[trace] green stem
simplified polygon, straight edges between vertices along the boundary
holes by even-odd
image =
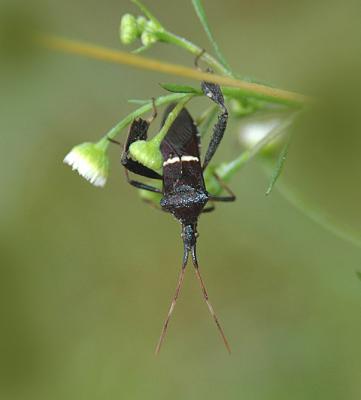
[[[173,33],[165,30],[163,31],[155,33],[160,40],[167,43],[173,44],[184,49],[192,54],[196,57],[200,55],[204,50],[200,47],[196,45],[188,40]],[[208,53],[204,52],[200,58],[205,62],[213,69],[219,73],[228,76],[233,77],[232,73],[225,67],[216,59]]]
[[[103,138],[103,139],[107,140],[108,138],[113,139],[127,126],[135,119],[139,117],[147,112],[151,111],[153,106],[151,100],[149,103],[144,105],[133,112],[129,114],[111,129]],[[160,97],[155,100],[155,106],[159,106],[170,103],[180,101],[190,94],[178,93],[174,93],[176,94],[172,94]]]
[[[255,83],[234,79],[229,76],[224,76],[217,74],[211,74],[182,66],[163,62],[156,60],[95,45],[54,36],[41,35],[35,39],[42,45],[50,49],[80,55],[99,60],[128,65],[138,68],[161,72],[200,81],[204,80],[224,86],[231,86],[233,88],[238,88],[238,96],[244,96],[246,95],[257,98],[269,99],[269,101],[281,104],[297,106],[299,108],[313,101],[309,97],[296,93],[283,90]],[[237,90],[232,97],[236,97]]]
[[[262,148],[271,142],[284,133],[287,128],[292,124],[295,118],[299,114],[298,112],[292,114],[273,129],[262,139],[255,145],[249,149],[247,149],[241,153],[238,157],[230,162],[219,165],[216,169],[216,174],[223,180],[228,183],[231,178],[237,172],[262,150]]]
[[[250,88],[238,88],[228,87],[224,86],[226,87],[222,87],[222,91],[225,96],[231,98],[242,100],[246,98],[251,98],[282,105],[287,106],[294,108],[301,108],[305,106],[305,104],[297,99],[291,98],[277,97],[273,95],[272,91],[258,92],[255,91]]]
[[[315,205],[301,198],[302,197],[288,186],[279,182],[276,188],[285,200],[300,211],[304,215],[313,221],[332,233],[336,236],[360,248],[361,248],[361,236],[359,232],[349,227],[342,225],[331,216],[327,214]],[[266,163],[266,172],[269,174],[270,165]]]
[[[168,115],[166,120],[163,126],[159,132],[151,141],[153,144],[159,147],[162,141],[166,135],[169,129],[179,114],[186,104],[194,95],[192,94],[187,94],[186,96],[182,98],[174,108]]]
[[[203,49],[187,39],[186,39],[164,29],[154,33],[157,35],[158,39],[164,42],[175,45],[184,49],[192,54],[196,57],[202,54],[200,58],[205,62],[215,71],[224,76],[232,78],[242,79],[252,84],[256,82],[251,78],[244,78],[235,74],[230,69],[208,53]],[[266,88],[271,89],[257,93],[251,85],[248,87],[240,88],[226,87],[222,87],[222,91],[226,96],[234,98],[243,99],[249,97],[274,103],[277,103],[294,107],[300,107],[304,105],[297,99],[292,98],[288,99],[280,98],[275,97],[272,89],[269,85],[261,84]]]
[[[196,57],[203,53],[201,58],[206,62],[213,68],[219,72],[225,75],[232,76],[229,68],[227,68],[226,64],[224,65],[201,48],[188,40],[166,30],[162,25],[143,3],[139,0],[132,0],[133,3],[136,4],[147,18],[152,21],[157,28],[157,31],[153,32],[158,38],[160,40],[164,42],[173,44],[182,48],[193,54]],[[207,35],[212,35],[208,28]]]

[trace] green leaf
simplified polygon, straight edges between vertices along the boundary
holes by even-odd
[[[360,281],[361,281],[361,272],[360,271],[356,271],[356,274]]]
[[[272,191],[274,186],[278,179],[282,171],[287,157],[290,144],[291,140],[291,137],[289,137],[286,143],[282,149],[276,164],[276,167],[272,174],[270,183],[268,188],[266,192],[266,196],[267,195],[271,194]]]
[[[159,85],[161,86],[161,87],[170,92],[177,93],[184,93],[201,94],[201,91],[198,89],[194,88],[190,86],[173,84],[169,83],[163,83]]]
[[[210,29],[204,9],[201,0],[192,0],[193,6],[202,25],[208,37],[209,41],[210,41],[219,60],[228,71],[229,72],[231,72],[231,69],[214,38],[214,37]]]

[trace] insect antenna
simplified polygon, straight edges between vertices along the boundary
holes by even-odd
[[[175,307],[177,299],[178,299],[182,286],[184,279],[185,271],[188,259],[189,252],[188,248],[184,245],[184,250],[182,266],[180,274],[178,280],[175,293],[170,306],[167,317],[166,317],[158,343],[155,352],[156,356],[158,354],[160,350],[166,334],[169,322]]]
[[[208,293],[201,275],[199,269],[196,253],[196,246],[194,245],[191,250],[192,252],[192,260],[195,272],[198,280],[200,284],[202,290],[203,296],[210,312],[216,324],[224,343],[226,348],[230,355],[231,353],[231,349],[222,327],[216,315],[212,305],[209,300],[209,298]]]

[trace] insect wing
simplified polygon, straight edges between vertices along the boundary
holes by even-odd
[[[139,140],[147,140],[147,133],[149,126],[149,122],[143,119],[139,118],[134,120],[130,127],[128,137],[124,147],[124,151],[121,160],[122,165],[130,171],[136,174],[146,177],[154,179],[161,179],[161,176],[157,173],[149,168],[148,168],[136,161],[128,157],[128,153],[130,145],[135,142]]]
[[[200,142],[197,128],[190,114],[185,108],[181,111],[171,126],[166,136],[160,146],[164,161],[173,156],[191,156],[199,158],[199,150]],[[163,126],[168,115],[176,105],[173,104],[167,108],[164,115],[162,125]]]

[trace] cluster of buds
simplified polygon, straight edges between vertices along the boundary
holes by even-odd
[[[140,39],[143,46],[148,47],[155,43],[159,40],[156,34],[163,28],[153,20],[148,20],[143,16],[136,17],[131,14],[125,14],[121,19],[119,31],[120,39],[123,44],[128,45],[134,43],[138,39]]]

